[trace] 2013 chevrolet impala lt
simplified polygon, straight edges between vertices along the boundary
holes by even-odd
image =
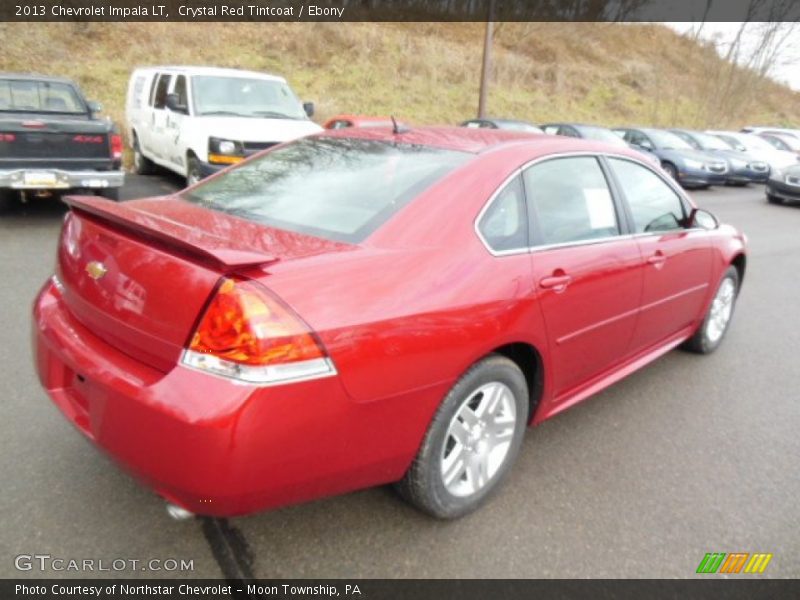
[[[588,397],[681,344],[702,354],[715,350],[727,330],[745,269],[746,236],[697,208],[665,173],[632,150],[581,139],[469,128],[369,129],[332,131],[280,145],[173,196],[115,203],[94,197],[71,197],[58,249],[56,272],[34,302],[34,345],[39,377],[55,404],[82,433],[175,506],[195,514],[236,515],[379,484],[395,483],[401,494],[420,509],[441,518],[459,517],[481,504],[506,476],[519,450],[525,430]]]

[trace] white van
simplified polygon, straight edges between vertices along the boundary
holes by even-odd
[[[151,173],[154,163],[182,175],[191,184],[254,153],[282,142],[323,130],[310,120],[314,108],[312,103],[301,104],[284,78],[257,72],[207,67],[163,66],[136,69],[130,78],[126,102],[126,118],[130,144],[134,153],[134,167],[138,174]]]

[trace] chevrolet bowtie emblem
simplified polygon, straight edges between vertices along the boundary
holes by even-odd
[[[101,262],[97,261],[91,261],[86,265],[85,269],[88,275],[94,280],[98,280],[102,278],[107,272],[106,268]]]

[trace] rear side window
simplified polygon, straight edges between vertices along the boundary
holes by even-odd
[[[160,75],[155,89],[153,101],[153,107],[157,109],[162,109],[164,108],[171,78],[171,75],[162,74]]]
[[[146,80],[146,76],[140,75],[134,79],[132,95],[132,104],[134,108],[141,108],[142,102],[142,92],[143,92]]]
[[[677,194],[669,185],[650,169],[630,161],[619,159],[609,158],[609,162],[619,182],[630,209],[634,221],[635,233],[668,231],[682,228],[686,216],[683,203]]]
[[[310,137],[286,144],[184,193],[183,198],[192,203],[274,227],[334,240],[356,243],[362,241],[430,185],[469,159],[471,154],[416,145],[347,138]]]
[[[618,235],[620,230],[613,200],[603,172],[595,157],[574,157],[549,160],[532,166],[524,172],[525,187],[533,208],[539,236],[543,244],[557,244],[583,241]]]
[[[479,221],[478,228],[484,240],[491,249],[498,252],[527,248],[529,244],[528,233],[528,221],[524,190],[521,177],[517,176],[502,189],[489,206]]]

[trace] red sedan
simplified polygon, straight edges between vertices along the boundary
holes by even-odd
[[[56,272],[35,301],[34,345],[39,377],[55,404],[83,434],[173,504],[195,514],[236,515],[385,483],[395,483],[403,496],[432,515],[450,519],[474,509],[498,487],[519,452],[525,427],[548,419],[680,345],[702,353],[714,351],[726,333],[745,269],[746,237],[693,205],[676,184],[634,151],[587,140],[469,128],[423,128],[397,133],[374,129],[329,132],[278,146],[173,196],[116,203],[93,197],[71,197],[59,247]],[[691,381],[676,382],[676,392],[690,393]]]

